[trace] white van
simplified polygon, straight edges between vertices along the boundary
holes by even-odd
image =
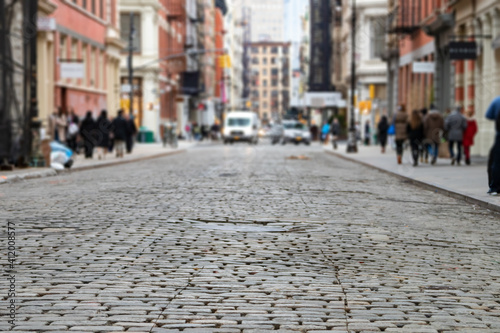
[[[231,143],[231,144],[238,141],[245,141],[251,144],[258,144],[258,130],[260,126],[260,122],[258,117],[256,113],[249,111],[234,111],[227,114],[224,123],[223,134],[223,138],[224,144]]]

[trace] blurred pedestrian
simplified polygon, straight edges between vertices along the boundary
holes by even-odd
[[[57,141],[58,139],[56,128],[56,121],[58,110],[59,109],[55,108],[54,109],[52,113],[49,117],[48,122],[48,136],[50,136],[50,139],[54,141]]]
[[[66,114],[62,108],[58,108],[58,113],[55,119],[56,136],[56,140],[60,143],[66,143],[67,126],[68,126],[67,118]]]
[[[79,132],[79,119],[77,115],[75,113],[73,109],[72,108],[68,117],[68,122],[67,143],[68,147],[75,153],[77,152],[77,140]]]
[[[209,129],[207,124],[203,124],[201,127],[201,141],[206,140],[208,139],[209,133]]]
[[[188,121],[185,126],[186,140],[191,141],[192,139],[192,132],[191,134],[192,129],[191,125]]]
[[[93,158],[93,151],[95,146],[96,140],[95,134],[96,128],[96,124],[92,116],[92,112],[88,110],[85,117],[82,121],[80,125],[80,135],[83,141],[84,150],[85,154],[85,158]]]
[[[334,150],[335,149],[337,149],[337,143],[340,133],[341,130],[338,118],[334,118],[333,122],[331,126],[332,142]]]
[[[325,144],[328,143],[328,138],[330,130],[330,125],[325,121],[322,127],[321,132],[321,143]]]
[[[467,119],[463,115],[463,107],[457,106],[455,110],[446,118],[445,123],[445,131],[447,132],[447,136],[449,145],[449,150],[451,159],[451,163],[453,166],[456,162],[459,166],[461,162],[462,150],[463,138],[464,132],[467,126]],[[455,144],[457,148],[457,153],[455,156],[454,148]]]
[[[420,162],[423,163],[424,163],[424,159],[426,161],[428,161],[429,151],[428,147],[426,143],[425,134],[425,123],[424,126],[424,136],[422,144],[422,153],[420,157]],[[427,114],[428,114],[428,110],[427,108],[423,108],[421,111],[422,121],[424,121]]]
[[[431,105],[430,112],[426,115],[424,119],[425,149],[429,150],[432,157],[431,165],[436,163],[439,151],[439,146],[441,142],[441,137],[444,130],[444,121],[443,117],[433,104]],[[426,157],[425,163],[428,163],[428,159]]]
[[[116,153],[116,157],[124,157],[125,145],[127,137],[128,126],[127,121],[124,117],[124,111],[120,109],[116,118],[111,122],[114,144],[114,148]]]
[[[137,128],[135,124],[134,117],[133,115],[127,115],[125,118],[127,123],[126,142],[126,150],[129,155],[132,151],[135,139],[137,132]]]
[[[364,144],[365,146],[369,146],[371,141],[371,130],[370,121],[368,120],[366,120],[364,128]]]
[[[424,129],[422,115],[419,110],[413,110],[408,125],[408,139],[409,137],[413,161],[413,165],[416,166],[418,165],[419,156],[421,152],[423,152],[422,146],[424,137]]]
[[[200,141],[201,139],[201,127],[198,123],[194,122],[192,128],[192,134],[194,138],[195,141]]]
[[[408,118],[408,114],[406,111],[405,105],[400,105],[394,119],[395,131],[396,146],[397,156],[397,160],[398,164],[402,164],[402,159],[404,147],[404,144],[407,139]]]
[[[220,127],[217,121],[211,126],[211,137],[212,141],[216,141],[219,140],[220,128]]]
[[[102,110],[96,122],[97,135],[96,138],[97,138],[96,142],[98,158],[100,160],[105,159],[106,155],[109,150],[110,142],[111,123],[108,118],[106,110]]]
[[[315,121],[313,120],[310,128],[311,138],[312,136],[312,141],[318,141],[318,135],[319,129]]]
[[[386,115],[383,115],[380,120],[377,127],[378,131],[377,135],[379,142],[381,146],[381,153],[385,153],[387,143],[387,139],[389,126],[388,119]]]
[[[500,192],[500,96],[493,100],[486,113],[486,118],[490,120],[495,120],[495,125],[496,133],[494,143],[492,148],[490,152],[488,163],[488,173],[489,189],[488,194],[495,196]]]
[[[471,146],[475,145],[474,144],[474,138],[477,132],[478,128],[476,120],[473,117],[474,113],[471,109],[467,114],[467,126],[463,136],[463,145],[466,165],[470,165],[471,164],[470,153]]]

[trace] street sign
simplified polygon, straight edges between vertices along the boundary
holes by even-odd
[[[434,73],[435,71],[435,62],[413,62],[413,64],[412,69],[413,73]]]
[[[306,106],[319,108],[326,107],[340,107],[342,99],[341,93],[337,92],[309,92],[305,94],[305,101]]]
[[[461,42],[452,41],[449,45],[449,54],[451,60],[475,60],[477,57],[478,51],[477,42],[465,42],[459,41]]]
[[[60,75],[62,79],[69,78],[78,78],[83,79],[85,76],[85,64],[82,62],[60,62]]]
[[[45,17],[37,17],[37,30],[40,31],[55,31],[56,29],[56,22],[55,18]]]

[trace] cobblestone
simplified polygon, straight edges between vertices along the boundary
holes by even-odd
[[[54,178],[4,184],[1,188],[0,219],[16,222],[18,313],[16,332],[150,332],[256,332],[399,332],[424,333],[500,331],[500,277],[498,215],[451,198],[415,187],[383,173],[327,155],[314,145],[308,148],[234,145],[193,148],[185,154],[108,168],[64,174]],[[305,154],[310,160],[286,160],[287,155]],[[6,281],[0,281],[0,287],[6,291]],[[5,237],[5,230],[0,230],[0,237]]]

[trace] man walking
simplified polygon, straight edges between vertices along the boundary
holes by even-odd
[[[431,164],[435,164],[437,160],[441,138],[442,133],[444,130],[444,121],[443,117],[437,109],[435,109],[434,105],[431,105],[429,113],[425,116],[424,121],[425,147],[427,150],[431,149],[431,153],[432,159]],[[425,162],[428,163],[428,159],[426,158]]]
[[[448,133],[449,149],[451,160],[452,158],[451,164],[454,165],[456,161],[459,166],[461,162],[463,137],[464,133],[467,126],[467,119],[463,115],[463,109],[460,105],[445,119],[445,129]],[[457,147],[457,154],[455,158],[454,148],[455,144]]]
[[[488,163],[489,189],[488,194],[493,195],[497,195],[500,191],[500,96],[493,100],[486,113],[486,117],[487,119],[495,121],[496,130],[496,134],[494,144],[491,150]]]
[[[340,125],[337,118],[334,118],[333,122],[331,126],[332,142],[334,150],[335,149],[337,149],[337,144],[338,138],[340,134]]]
[[[124,157],[125,144],[127,136],[128,125],[126,120],[123,115],[123,110],[119,110],[116,118],[112,122],[113,133],[114,141],[114,147],[116,151],[116,157]]]

